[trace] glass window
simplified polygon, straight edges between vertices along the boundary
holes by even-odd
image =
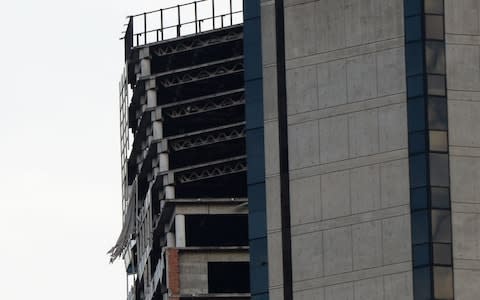
[[[447,132],[445,131],[430,131],[429,133],[429,137],[430,151],[439,152],[448,152],[448,141]]]
[[[432,96],[428,98],[428,109],[429,129],[438,130],[448,130],[448,124],[447,103],[446,98],[442,97],[436,97]]]
[[[454,295],[453,290],[453,272],[451,267],[434,267],[434,293],[435,299],[453,299]]]
[[[419,187],[426,186],[427,184],[427,166],[426,155],[418,155],[414,156],[411,156],[409,160],[410,172],[411,187],[416,188],[414,187]]]
[[[427,41],[425,44],[425,49],[426,63],[427,73],[441,74],[445,74],[446,69],[445,64],[445,46],[443,42]]]
[[[428,39],[440,40],[444,40],[444,18],[443,16],[435,15],[426,15],[425,18],[425,38]]]
[[[425,13],[438,14],[443,14],[444,12],[444,0],[425,0],[424,3]]]
[[[439,243],[451,243],[452,238],[451,237],[451,215],[450,211],[444,210],[431,210],[432,236],[432,241]]]
[[[428,211],[419,211],[421,212],[416,212],[412,213],[412,241],[414,245],[428,243],[429,241],[429,224]]]
[[[413,272],[414,299],[432,299],[431,292],[431,268],[427,267],[421,268],[415,268]]]
[[[424,188],[420,188],[412,189],[410,193],[412,210],[420,210],[427,209],[428,207],[428,201],[427,187],[422,187]]]
[[[440,96],[444,96],[446,95],[445,76],[443,75],[428,75],[427,81],[428,83],[428,94],[431,95]]]
[[[432,186],[445,187],[449,187],[449,176],[450,178],[449,169],[449,161],[448,154],[441,154],[433,153],[429,155],[430,159],[430,183]]]
[[[433,244],[433,250],[434,264],[437,265],[451,265],[452,263],[452,248],[451,244]]]
[[[413,251],[414,267],[425,266],[430,264],[430,249],[429,244],[424,244],[420,245],[414,246]]]
[[[449,188],[436,187],[432,187],[431,190],[431,204],[432,208],[446,209],[450,208],[450,192]]]
[[[425,117],[426,115],[425,102],[424,98],[421,97],[417,98],[409,99],[407,107],[408,113],[408,127],[410,132],[416,131],[420,131],[424,130],[426,126]]]

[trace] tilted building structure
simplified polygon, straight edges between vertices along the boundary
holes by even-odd
[[[242,1],[211,1],[203,0],[129,17],[125,35],[125,70],[120,87],[123,204],[124,226],[116,247],[112,250],[113,258],[122,256],[125,262],[128,278],[128,300],[189,299],[249,299],[249,271],[245,123],[245,107],[242,8]]]

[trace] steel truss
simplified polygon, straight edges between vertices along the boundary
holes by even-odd
[[[222,34],[217,36],[202,35],[196,36],[193,38],[176,41],[173,43],[169,43],[164,45],[160,45],[154,52],[157,56],[162,56],[184,52],[209,46],[211,46],[237,40],[243,40],[243,32],[239,31],[240,32],[230,32],[226,35]]]
[[[221,97],[212,98],[196,103],[188,103],[177,106],[170,108],[164,110],[165,114],[172,119],[184,117],[197,114],[231,107],[245,104],[245,96],[244,92],[240,92],[242,93],[238,93]]]
[[[191,70],[184,73],[176,74],[159,80],[162,85],[166,88],[181,85],[187,83],[211,78],[219,76],[232,74],[242,72],[244,71],[243,61],[239,61],[231,63],[225,63],[221,65],[215,65],[206,67],[201,69]]]
[[[178,151],[190,149],[207,145],[238,139],[245,137],[245,127],[244,126],[240,127],[228,128],[225,130],[207,133],[171,141],[170,147],[175,151]]]
[[[245,159],[231,161],[220,164],[209,166],[204,167],[189,171],[182,172],[177,175],[177,182],[183,184],[194,182],[207,179],[238,173],[245,172],[247,169],[247,163]]]

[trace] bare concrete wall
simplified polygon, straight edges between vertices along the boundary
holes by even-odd
[[[480,292],[480,239],[480,95],[480,0],[445,0],[447,77],[448,97],[451,177],[452,199],[453,244],[455,299],[460,300],[470,300],[477,299]]]
[[[408,159],[403,18],[403,0],[325,0],[313,1],[285,0],[285,17],[290,177],[294,295],[295,299],[412,299],[410,214],[409,209]],[[273,1],[262,1],[262,25],[263,31],[265,136],[270,292],[271,299],[283,299],[280,217],[278,149],[278,127],[275,52],[275,18]]]
[[[249,262],[249,255],[247,251],[231,252],[233,251],[227,252],[213,251],[201,253],[198,252],[180,251],[180,261],[179,265],[180,271],[180,293],[185,295],[194,294],[208,294],[208,262]]]

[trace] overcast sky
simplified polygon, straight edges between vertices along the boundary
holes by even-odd
[[[118,110],[118,83],[123,65],[123,44],[119,40],[126,15],[192,1],[164,0],[83,0],[79,1],[43,0],[0,1],[0,46],[1,131],[0,164],[0,257],[1,263],[0,298],[9,300],[42,299],[56,300],[115,299],[126,299],[123,262],[108,264],[107,250],[113,245],[121,228],[121,202]]]

